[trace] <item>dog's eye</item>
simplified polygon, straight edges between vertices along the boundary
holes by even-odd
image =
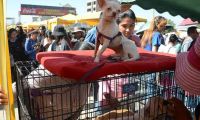
[[[107,8],[108,11],[112,10],[111,9],[111,7]]]
[[[117,10],[118,13],[122,12],[120,11],[122,10]]]

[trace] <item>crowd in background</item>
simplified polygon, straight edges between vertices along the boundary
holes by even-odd
[[[77,50],[91,50],[95,48],[96,32],[96,27],[91,28],[88,32],[85,28],[79,27],[74,27],[72,32],[68,33],[62,25],[58,25],[52,30],[47,30],[45,26],[40,26],[38,30],[32,29],[29,33],[25,33],[21,26],[17,26],[16,28],[12,28],[8,30],[8,36],[10,56],[11,60],[12,72],[13,72],[14,63],[18,61],[26,61],[31,60],[36,61],[36,55],[38,52],[49,51]],[[119,31],[126,37],[134,41],[137,47],[140,47],[146,50],[156,52],[161,52],[173,54],[177,54],[181,52],[187,52],[192,46],[199,35],[197,31],[197,27],[189,27],[187,31],[188,36],[184,39],[180,39],[177,31],[169,33],[164,35],[163,32],[167,23],[167,19],[161,16],[156,16],[151,22],[150,28],[146,30],[140,35],[135,35],[134,30],[136,22],[136,16],[132,10],[128,10],[119,15],[117,22],[119,26]],[[101,15],[100,18],[101,20]]]
[[[84,28],[78,26],[73,28],[73,32],[67,32],[63,25],[58,25],[54,27],[53,31],[49,30],[44,26],[40,26],[38,30],[33,29],[27,33],[23,30],[21,26],[17,26],[16,28],[12,28],[8,30],[8,38],[9,48],[11,63],[11,69],[13,82],[16,81],[16,74],[14,70],[14,63],[18,61],[36,61],[36,54],[39,52],[59,51],[70,50],[91,50],[95,49],[96,35],[96,27],[92,28],[88,31]],[[138,35],[134,34],[135,25],[137,21],[136,20],[136,16],[132,10],[129,10],[122,13],[118,18],[117,23],[119,26],[119,31],[126,37],[135,42],[136,46],[144,49],[150,51],[167,53],[176,55],[181,52],[185,52],[189,51],[194,44],[199,35],[197,31],[197,27],[189,27],[187,31],[187,36],[183,39],[179,38],[179,33],[175,30],[171,32],[163,34],[165,30],[165,26],[167,25],[167,19],[161,16],[156,16],[151,22],[149,29],[145,30],[143,33]],[[3,89],[2,91],[0,87],[0,99],[2,99],[0,105],[6,103],[7,99],[3,94]],[[96,94],[93,99],[97,100],[97,93]],[[94,88],[99,89],[97,84]],[[97,92],[99,91],[97,90],[93,90]]]

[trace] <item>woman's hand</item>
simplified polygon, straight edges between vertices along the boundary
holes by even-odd
[[[7,105],[8,103],[8,98],[4,91],[3,91],[1,87],[0,88],[0,105]]]

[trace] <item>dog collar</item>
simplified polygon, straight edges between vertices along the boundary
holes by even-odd
[[[113,37],[109,37],[103,34],[99,31],[98,27],[96,27],[97,32],[98,34],[97,39],[98,41],[100,37],[106,38],[107,39],[111,41],[115,39],[117,37],[122,35],[122,33],[120,32],[116,33],[118,34]]]

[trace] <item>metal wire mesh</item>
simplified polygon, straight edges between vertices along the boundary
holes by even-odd
[[[155,119],[166,118],[170,118],[170,114],[168,114],[166,109],[159,110],[159,105],[157,105],[158,101],[162,101],[164,107],[165,100],[172,97],[175,97],[186,103],[188,102],[188,98],[183,90],[182,90],[175,84],[174,79],[174,70],[168,70],[157,72],[130,73],[109,75],[92,82],[77,82],[71,79],[63,78],[54,75],[40,65],[36,69],[34,63],[30,62],[20,62],[16,63],[16,70],[18,79],[16,83],[17,89],[17,96],[20,118],[23,120],[67,120],[84,119],[109,120],[114,117],[114,118],[142,120],[142,119],[149,118],[153,116]],[[151,112],[148,114],[145,113],[146,106],[151,107]],[[198,102],[198,97],[196,97],[196,105]],[[188,105],[187,107],[189,108],[192,106]],[[107,114],[107,118],[101,118],[106,116]]]

